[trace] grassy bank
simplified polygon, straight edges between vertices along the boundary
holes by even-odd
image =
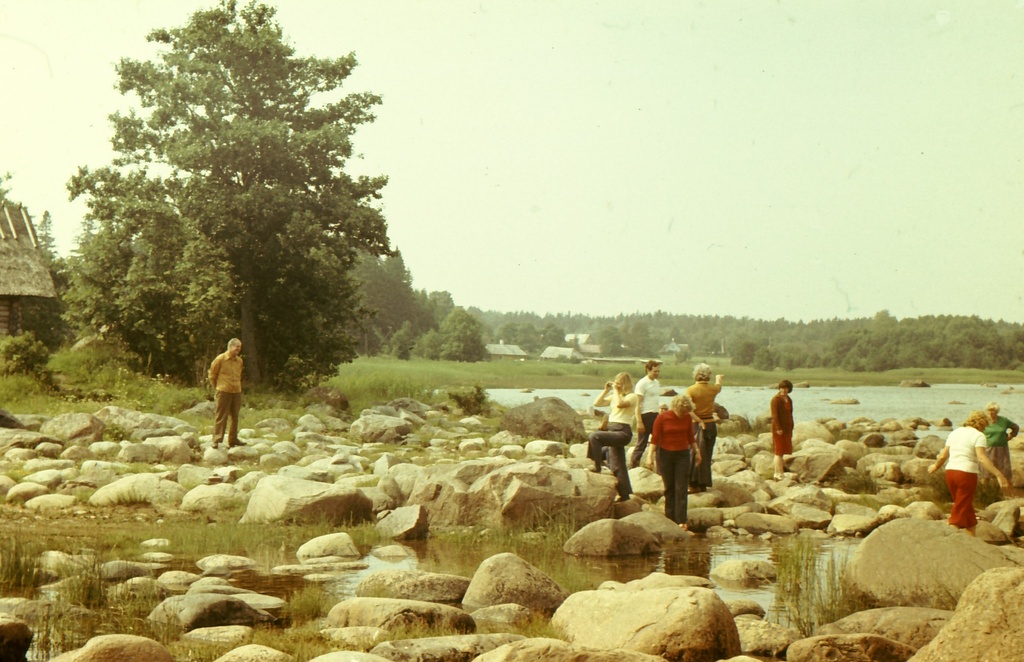
[[[344,386],[377,380],[416,384],[426,389],[476,385],[486,388],[592,388],[625,369],[637,378],[643,376],[642,360],[619,363],[608,362],[571,364],[536,360],[465,363],[419,360],[401,361],[385,357],[360,358],[339,368],[339,376],[331,381],[344,390]],[[692,384],[692,369],[697,362],[706,361],[717,372],[726,374],[729,386],[762,386],[776,383],[784,377],[796,382],[808,382],[814,386],[895,386],[906,379],[922,379],[929,383],[955,383],[967,384],[988,383],[1013,384],[1024,383],[1024,372],[1012,370],[993,371],[945,368],[906,369],[882,372],[848,372],[837,369],[814,368],[789,371],[760,371],[748,366],[732,366],[728,359],[698,358],[681,364],[666,356],[660,380],[664,384]]]
[[[327,382],[347,395],[354,412],[402,396],[433,402],[444,398],[444,392],[478,386],[485,388],[538,388],[595,389],[617,372],[627,370],[637,379],[643,375],[642,361],[567,363],[534,360],[467,363],[416,359],[403,361],[387,357],[359,358],[340,367],[336,376]],[[213,396],[207,386],[185,386],[138,374],[126,360],[101,347],[76,352],[64,351],[52,355],[49,365],[59,390],[49,390],[28,376],[0,377],[0,407],[16,413],[55,414],[70,411],[92,412],[107,404],[172,415]],[[775,384],[784,377],[796,383],[806,382],[813,386],[894,386],[907,379],[920,379],[932,384],[1024,384],[1024,372],[933,368],[854,373],[835,369],[806,369],[790,371],[760,371],[747,366],[732,366],[727,358],[695,358],[682,364],[665,356],[660,381],[667,386],[692,384],[692,366],[705,359],[716,372],[725,374],[728,386],[763,386]],[[246,409],[265,411],[299,409],[304,405],[298,396],[249,387],[244,400]]]

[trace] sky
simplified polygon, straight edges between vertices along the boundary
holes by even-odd
[[[450,291],[457,305],[495,311],[611,315],[651,312],[796,320],[869,317],[885,309],[896,318],[963,314],[1024,323],[1024,1],[819,0],[558,0],[279,0],[277,20],[300,56],[337,57],[354,51],[359,62],[345,89],[381,94],[376,121],[357,130],[351,173],[388,176],[382,204],[392,245],[400,250],[417,289]],[[0,173],[8,173],[9,197],[26,204],[36,220],[49,210],[60,253],[73,252],[86,208],[83,200],[69,201],[65,184],[80,166],[101,167],[112,160],[110,113],[132,107],[116,90],[115,64],[120,58],[153,59],[158,51],[144,39],[151,29],[179,26],[215,0],[0,0]]]

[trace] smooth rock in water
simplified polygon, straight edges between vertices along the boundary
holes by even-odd
[[[464,604],[470,609],[509,603],[515,603],[540,612],[551,613],[567,598],[570,593],[539,569],[512,553],[501,553],[484,560],[478,567],[463,598]]]
[[[365,626],[381,628],[390,631],[431,627],[451,630],[462,633],[473,633],[477,627],[471,616],[463,610],[450,606],[425,601],[384,598],[370,598],[354,597],[342,601],[333,606],[327,615],[326,622],[329,626],[338,627]]]
[[[615,519],[602,519],[585,526],[570,537],[563,545],[563,552],[576,556],[617,556],[640,555],[659,552],[661,547],[654,535],[638,525]]]
[[[121,634],[94,636],[82,648],[51,658],[51,662],[174,662],[173,656],[159,642],[140,636]]]
[[[448,574],[411,570],[396,569],[375,572],[364,578],[356,587],[355,592],[356,597],[382,597],[454,604],[461,603],[471,582],[469,578]]]
[[[669,588],[638,591],[582,591],[571,594],[556,612],[551,622],[571,644],[606,649],[625,649],[663,657],[667,660],[691,660],[695,662],[710,662],[741,654],[739,634],[729,609],[713,590],[702,588]]]

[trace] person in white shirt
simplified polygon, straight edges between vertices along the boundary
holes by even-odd
[[[638,414],[637,443],[630,457],[629,467],[634,468],[639,466],[645,450],[646,450],[654,423],[660,411],[660,403],[661,387],[659,381],[661,361],[649,360],[645,365],[646,375],[637,382],[634,392],[638,397]]]
[[[927,468],[929,473],[933,473],[948,461],[945,472],[946,481],[953,499],[953,503],[948,523],[953,526],[964,529],[969,535],[974,536],[977,520],[973,505],[974,497],[978,482],[979,466],[983,467],[996,477],[1002,490],[1007,491],[1011,488],[1008,480],[995,466],[986,453],[987,440],[983,432],[990,422],[988,415],[981,411],[973,411],[959,428],[952,431],[947,438],[945,445],[935,462]]]

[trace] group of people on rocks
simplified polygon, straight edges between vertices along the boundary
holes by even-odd
[[[660,403],[662,389],[659,381],[661,362],[652,359],[645,364],[645,375],[634,387],[629,372],[619,372],[603,389],[594,402],[594,407],[609,407],[607,423],[589,436],[588,456],[595,464],[595,470],[600,471],[606,461],[617,482],[618,501],[628,500],[632,493],[628,470],[641,465],[660,473],[665,486],[665,511],[667,516],[686,530],[688,493],[703,492],[712,486],[711,460],[717,435],[717,424],[727,412],[716,404],[716,397],[722,390],[723,375],[717,374],[712,384],[712,367],[705,363],[698,364],[693,371],[694,383],[683,394],[675,395],[667,406]],[[636,420],[637,442],[627,462],[625,449],[633,439],[632,422]]]
[[[600,472],[606,461],[617,482],[618,501],[627,501],[632,493],[628,470],[641,465],[660,474],[665,485],[665,515],[685,530],[687,526],[687,498],[689,493],[702,492],[711,487],[711,461],[717,436],[717,424],[727,413],[715,401],[722,388],[723,375],[717,374],[713,383],[711,366],[701,362],[693,370],[694,383],[682,394],[675,395],[667,406],[660,403],[662,391],[659,381],[661,361],[652,360],[645,363],[645,375],[634,387],[629,372],[621,372],[606,384],[594,402],[594,407],[609,407],[607,423],[589,436],[588,456],[595,464],[595,471]],[[950,433],[940,454],[927,471],[934,473],[945,464],[945,477],[953,502],[948,523],[974,535],[977,522],[973,502],[979,481],[991,474],[1005,493],[1011,490],[1012,474],[1008,442],[1019,433],[1019,426],[1000,414],[999,404],[990,401],[984,411],[973,411],[960,427]],[[774,479],[781,480],[785,471],[784,456],[793,453],[793,383],[783,378],[770,402]],[[627,463],[626,448],[633,440],[633,421],[636,421],[637,441]]]

